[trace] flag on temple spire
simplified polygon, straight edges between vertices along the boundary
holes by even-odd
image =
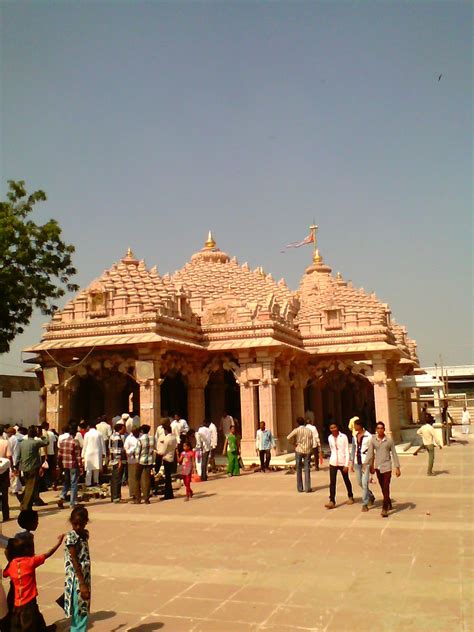
[[[289,244],[286,245],[286,248],[296,248],[312,243],[314,243],[314,234],[312,230],[303,241],[297,242],[293,242]]]

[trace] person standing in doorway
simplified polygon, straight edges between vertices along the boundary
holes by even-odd
[[[201,451],[201,481],[208,481],[208,472],[207,474],[209,457],[211,449],[212,438],[209,428],[209,421],[204,420],[201,426],[196,433],[196,448]]]
[[[463,409],[461,421],[462,425],[462,433],[465,434],[469,434],[469,426],[471,422],[471,419],[470,414],[466,407],[464,405]]]
[[[370,473],[368,468],[363,472],[363,465],[364,461],[372,435],[365,429],[361,421],[357,418],[354,422],[354,434],[351,448],[350,465],[350,470],[356,473],[359,486],[362,488],[362,512],[367,512],[371,506],[375,503],[375,498],[369,487],[369,483]]]
[[[96,422],[94,421],[89,424],[89,429],[84,436],[84,441],[82,451],[82,456],[86,473],[85,483],[87,486],[99,485],[99,475],[103,468],[106,453],[104,441],[102,435],[96,430]]]
[[[313,440],[313,434],[311,430],[305,426],[305,421],[303,417],[298,417],[297,422],[298,426],[287,436],[287,440],[294,442],[295,446],[296,475],[297,491],[309,493],[312,491],[311,486],[310,461],[314,445]],[[304,468],[304,491],[303,484],[302,474]]]
[[[270,468],[271,450],[275,448],[276,443],[271,431],[266,429],[265,421],[260,421],[260,426],[256,433],[256,452],[260,459],[261,471],[264,472]]]
[[[227,413],[228,412],[224,410],[220,421],[221,429],[224,438],[226,438],[230,432],[230,428],[234,425],[234,420],[232,416]]]
[[[114,427],[114,431],[108,441],[109,464],[111,468],[110,491],[111,489],[111,502],[117,503],[121,503],[121,490],[122,472],[123,464],[126,460],[124,445],[125,426],[122,422],[117,422]]]
[[[426,417],[426,422],[417,431],[417,435],[421,436],[423,444],[428,453],[428,463],[427,476],[434,476],[433,471],[435,446],[442,450],[442,447],[436,435],[433,425],[435,419],[429,413]]]
[[[385,424],[379,420],[376,425],[376,435],[372,436],[364,462],[364,471],[369,465],[371,473],[376,473],[383,495],[383,505],[381,515],[384,518],[388,516],[388,512],[392,509],[392,504],[390,496],[390,486],[393,464],[395,467],[395,472],[397,477],[401,476],[400,464],[393,440],[385,435]],[[374,465],[371,464],[374,460]]]
[[[330,434],[328,440],[330,451],[330,463],[329,467],[330,473],[330,491],[329,502],[324,506],[328,509],[332,509],[335,507],[337,475],[338,471],[341,473],[348,495],[348,499],[346,504],[350,505],[354,503],[352,487],[348,472],[349,466],[349,445],[347,436],[339,431],[338,423],[332,422],[330,426]]]

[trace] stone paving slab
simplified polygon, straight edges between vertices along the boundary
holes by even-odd
[[[196,497],[186,504],[181,491],[174,501],[161,502],[156,499],[149,505],[113,505],[105,500],[89,502],[93,577],[91,630],[109,632],[286,632],[423,631],[452,632],[473,630],[474,558],[474,505],[473,482],[474,439],[464,445],[458,444],[436,452],[437,477],[426,477],[427,453],[402,460],[402,478],[393,480],[394,511],[387,520],[380,517],[380,492],[376,484],[372,485],[378,502],[368,513],[361,514],[360,493],[352,476],[357,502],[352,507],[345,504],[344,486],[338,486],[337,509],[327,512],[328,468],[312,473],[313,494],[297,494],[295,476],[281,472],[247,474],[234,479],[220,477],[195,485]],[[59,552],[38,570],[39,602],[48,624],[57,621],[59,631],[70,629],[55,601],[63,589],[63,559]],[[59,533],[67,530],[68,511],[55,508],[56,493],[43,494],[49,505],[40,509],[40,525],[35,539],[38,553],[50,547]],[[18,530],[15,521],[3,524],[3,533],[11,536]]]

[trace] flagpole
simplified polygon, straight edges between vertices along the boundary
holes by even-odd
[[[311,235],[312,233],[313,247],[313,259],[314,263],[316,261],[318,256],[317,247],[317,233],[318,227],[313,221],[313,223],[310,227]]]

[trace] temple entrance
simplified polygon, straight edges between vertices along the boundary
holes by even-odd
[[[187,386],[181,373],[179,372],[167,374],[161,386],[161,413],[163,417],[172,416],[176,413],[188,420]]]
[[[374,432],[376,418],[373,385],[363,376],[344,371],[335,370],[326,374],[318,384],[321,391],[321,410],[323,421],[322,425],[324,435],[328,437],[330,424],[335,421],[340,425],[341,431],[347,433],[349,420],[354,416],[358,416],[370,432]]]
[[[102,382],[92,376],[86,376],[79,379],[79,384],[72,394],[71,403],[71,417],[79,422],[82,420],[89,421],[94,420],[105,413],[105,396]]]
[[[228,370],[221,369],[210,374],[209,380],[205,390],[205,412],[206,418],[214,422],[219,428],[219,423],[224,411],[225,411],[240,423],[241,418],[240,399],[240,389],[232,372]]]

